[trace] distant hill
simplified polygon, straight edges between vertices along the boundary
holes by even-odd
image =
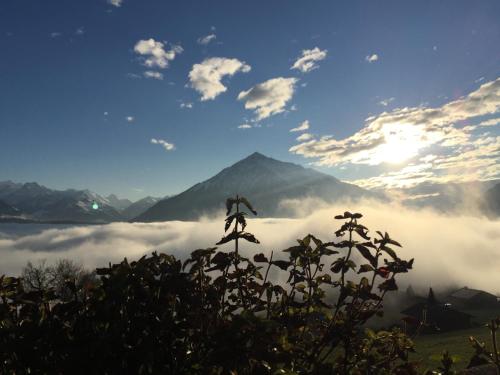
[[[129,207],[132,203],[133,202],[128,199],[122,199],[118,198],[115,194],[111,194],[106,197],[106,198],[110,205],[118,211],[120,212],[124,210]]]
[[[498,194],[495,202],[495,186],[500,185],[500,180],[492,180],[488,181],[477,181],[457,183],[431,183],[425,182],[413,187],[401,190],[406,195],[412,197],[404,201],[405,204],[412,207],[431,207],[437,210],[448,213],[456,213],[469,212],[493,214],[495,211],[500,215],[500,211],[495,203],[499,204]]]
[[[0,200],[0,217],[5,217],[18,216],[21,214],[20,210]]]
[[[119,212],[113,207],[107,199],[95,193],[88,190],[76,190],[70,189],[62,191],[50,189],[35,182],[23,183],[14,183],[10,181],[0,182],[0,200],[9,205],[19,210],[19,215],[12,215],[27,221],[74,222],[97,223],[104,223],[114,221],[118,221],[123,219]]]
[[[223,208],[226,198],[239,194],[248,198],[255,206],[261,217],[281,216],[279,203],[283,200],[310,197],[318,197],[330,203],[342,199],[358,199],[362,197],[378,198],[380,196],[354,185],[342,182],[334,177],[326,174],[291,163],[279,161],[265,156],[259,153],[255,153],[223,170],[211,178],[195,185],[178,195],[162,200],[137,217],[134,221],[148,222],[172,220],[195,220],[205,214],[209,214]]]
[[[483,208],[486,213],[491,216],[496,217],[500,217],[500,182],[486,191],[484,195],[483,204]]]
[[[161,200],[161,198],[157,198],[148,196],[135,202],[131,204],[120,213],[125,219],[129,220],[134,218],[140,215],[146,211]]]

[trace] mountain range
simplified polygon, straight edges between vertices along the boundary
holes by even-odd
[[[388,192],[367,190],[355,185],[343,182],[332,176],[315,170],[291,163],[277,160],[258,153],[253,154],[224,169],[214,176],[205,181],[198,183],[177,195],[163,198],[147,197],[133,203],[127,199],[121,199],[112,194],[105,197],[88,190],[53,190],[34,182],[24,183],[17,183],[10,181],[0,182],[0,221],[40,222],[103,223],[118,221],[149,222],[173,220],[195,220],[203,216],[211,215],[224,209],[225,200],[238,194],[244,196],[252,202],[261,217],[281,217],[290,215],[283,203],[287,200],[300,200],[306,198],[317,198],[330,203],[365,198],[387,201]],[[403,201],[407,206],[418,207],[430,206],[445,212],[455,212],[467,206],[476,206],[484,213],[492,217],[500,216],[500,180],[483,182],[436,184],[424,183],[404,191],[404,195],[412,197]]]
[[[104,197],[94,192],[87,190],[76,190],[72,189],[62,190],[52,190],[35,182],[17,183],[10,181],[0,182],[0,221],[33,222],[89,223],[104,223],[129,220],[145,210],[158,201],[158,198],[147,197],[137,202],[133,203],[128,200],[118,198],[114,195]]]

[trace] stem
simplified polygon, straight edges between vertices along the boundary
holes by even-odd
[[[500,371],[500,363],[498,353],[496,335],[496,331],[498,328],[498,327],[494,319],[492,319],[491,322],[491,334],[492,338],[493,350],[494,360],[497,367]]]

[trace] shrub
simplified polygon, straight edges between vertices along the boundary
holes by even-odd
[[[408,360],[408,353],[414,349],[411,340],[399,330],[375,332],[362,328],[369,319],[382,313],[383,297],[397,288],[396,277],[412,268],[413,260],[403,261],[393,248],[401,245],[386,233],[376,232],[376,237],[371,237],[367,228],[360,223],[361,214],[347,212],[334,218],[342,221],[333,241],[323,241],[310,234],[279,254],[255,254],[252,259],[241,256],[242,241],[257,245],[258,239],[247,230],[247,215],[257,213],[245,197],[228,198],[224,237],[216,245],[225,245],[223,250],[215,247],[195,250],[184,263],[170,255],[154,253],[132,262],[125,259],[120,263],[96,270],[100,283],[86,284],[84,294],[73,278],[64,284],[73,291],[73,298],[61,298],[54,288],[25,289],[21,278],[0,277],[0,373],[27,374],[270,374],[414,374],[416,366]],[[286,283],[274,283],[269,279],[272,272],[285,277]]]

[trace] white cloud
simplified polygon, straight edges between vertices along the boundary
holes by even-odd
[[[108,3],[116,7],[121,7],[121,6],[123,2],[123,0],[108,0]]]
[[[327,50],[320,50],[317,46],[313,49],[307,50],[303,50],[301,56],[296,60],[291,69],[295,69],[299,70],[304,73],[306,73],[319,67],[316,63],[326,58],[327,54]]]
[[[181,102],[180,104],[180,108],[185,109],[192,109],[193,107],[193,103],[189,102]]]
[[[241,129],[248,129],[252,128],[252,125],[248,124],[241,124],[243,125],[239,125],[238,128]]]
[[[144,77],[149,78],[160,80],[163,80],[164,75],[160,72],[154,71],[146,71],[143,73]]]
[[[485,127],[490,126],[495,126],[500,125],[500,117],[498,118],[494,118],[480,122],[477,126]]]
[[[124,119],[126,119],[126,121],[130,123],[135,121],[135,117],[133,116],[128,116]]]
[[[379,57],[377,54],[373,54],[371,55],[367,55],[365,58],[366,61],[370,63],[377,61],[378,61]]]
[[[467,285],[472,288],[483,289],[495,294],[500,292],[500,259],[498,255],[498,239],[500,235],[500,222],[465,216],[445,216],[429,210],[413,210],[394,204],[362,202],[357,203],[339,202],[334,205],[328,205],[318,200],[302,199],[281,202],[282,209],[302,215],[300,219],[248,219],[248,228],[262,243],[257,245],[246,243],[241,245],[242,256],[251,257],[259,252],[268,253],[274,248],[274,259],[283,259],[287,255],[277,250],[292,246],[297,238],[301,238],[310,233],[325,241],[339,241],[331,236],[342,221],[333,222],[331,217],[346,210],[363,213],[362,223],[368,227],[372,236],[376,230],[386,231],[404,246],[397,252],[402,259],[415,258],[414,269],[401,276],[398,283],[402,289],[410,283],[424,292],[430,286]],[[67,228],[37,229],[27,235],[11,234],[4,228],[0,228],[0,274],[18,275],[28,260],[34,262],[44,259],[50,264],[61,258],[68,258],[81,263],[88,268],[100,267],[120,261],[126,256],[131,262],[155,250],[172,254],[184,261],[193,249],[211,247],[223,236],[223,214],[212,220],[205,219],[198,222],[124,223],[114,223],[106,225],[76,226]],[[269,274],[274,281],[283,273],[273,273]],[[259,201],[251,201],[255,208],[259,211]],[[220,247],[222,251],[232,245],[228,244]],[[439,235],[435,234],[439,227]]]
[[[272,115],[284,112],[286,104],[293,96],[295,88],[295,84],[299,81],[295,78],[288,78],[278,77],[256,85],[249,90],[240,92],[238,96],[238,100],[244,101],[246,109],[254,110],[258,120],[264,119]]]
[[[295,139],[300,142],[307,141],[313,138],[313,135],[308,133],[304,133],[302,134]]]
[[[79,27],[81,28],[77,28],[75,32],[76,35],[84,35],[85,31],[84,27]]]
[[[190,86],[202,95],[201,100],[203,101],[216,99],[215,98],[220,94],[226,91],[227,87],[222,84],[222,79],[226,76],[230,77],[239,72],[249,72],[252,68],[244,62],[234,58],[212,57],[214,58],[209,58],[198,64],[194,64],[189,74]]]
[[[216,35],[212,33],[212,34],[207,35],[203,37],[198,38],[197,43],[203,45],[208,45],[210,42],[215,40],[216,39]]]
[[[345,139],[336,139],[329,135],[308,140],[290,148],[291,152],[311,158],[318,158],[317,164],[331,166],[350,164],[378,165],[384,163],[402,166],[399,171],[382,174],[358,182],[371,187],[380,187],[394,184],[409,185],[425,181],[445,182],[450,181],[483,180],[500,178],[500,137],[484,131],[498,124],[500,108],[500,79],[482,84],[477,90],[463,97],[436,108],[421,107],[401,108],[366,119],[364,127]],[[463,125],[463,122],[475,122],[479,117],[496,114],[496,116],[477,125]],[[438,157],[431,161],[419,161],[414,158],[427,156],[431,152],[437,153]]]
[[[63,33],[57,32],[52,32],[51,34],[50,32],[50,37],[53,38],[58,38],[63,35],[61,34]]]
[[[176,55],[183,52],[183,48],[178,45],[172,45],[170,49],[168,50],[165,49],[165,44],[150,38],[150,39],[138,41],[134,47],[134,51],[139,55],[143,56],[143,64],[150,68],[155,68],[164,69],[168,67],[169,62],[175,59]]]
[[[396,99],[393,97],[391,97],[386,99],[381,100],[378,104],[382,105],[383,106],[387,106]]]
[[[308,120],[306,120],[302,122],[298,127],[294,128],[291,129],[290,132],[297,132],[304,131],[310,128],[310,125]]]
[[[175,150],[175,145],[166,141],[162,139],[158,139],[152,138],[150,142],[153,144],[158,144],[162,146],[166,151],[171,151]]]

